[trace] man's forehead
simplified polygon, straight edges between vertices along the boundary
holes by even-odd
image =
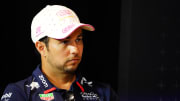
[[[78,29],[71,33],[71,35],[70,35],[66,38],[64,39],[68,39],[72,37],[78,37],[82,36],[82,34],[83,32],[81,28]]]

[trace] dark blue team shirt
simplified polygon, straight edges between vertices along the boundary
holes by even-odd
[[[117,95],[114,92],[110,87],[109,85],[103,84],[98,83],[90,81],[87,81],[85,77],[79,76],[78,75],[76,81],[72,84],[70,90],[68,91],[61,89],[60,89],[56,87],[52,84],[50,82],[45,76],[42,72],[39,65],[33,72],[32,75],[24,80],[14,83],[8,85],[5,90],[1,98],[1,101],[66,101],[66,95],[70,92],[72,93],[74,98],[75,98],[75,101],[118,101]]]

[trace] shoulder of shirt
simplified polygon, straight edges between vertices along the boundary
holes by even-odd
[[[93,82],[93,86],[97,88],[105,89],[109,89],[110,87],[111,86],[107,83],[102,82],[92,81]]]
[[[117,94],[114,90],[110,85],[111,84],[100,82],[93,82],[94,86],[93,87],[100,93],[104,95],[106,99],[112,99],[109,101],[119,101],[118,95]]]
[[[27,99],[29,94],[28,93],[30,92],[30,88],[25,86],[28,85],[32,82],[33,77],[32,79],[32,76],[29,76],[29,77],[23,80],[18,81],[13,83],[9,83],[6,87],[3,94],[5,95],[8,94],[12,94],[13,98],[16,97],[24,97],[22,98]],[[1,101],[3,97],[2,95],[1,99]],[[15,95],[17,96],[14,96]]]
[[[33,79],[32,76],[30,76],[28,77],[23,80],[18,81],[14,83],[10,83],[13,84],[14,84],[18,86],[21,86],[31,83]]]
[[[14,83],[10,83],[9,85],[14,86],[21,89],[21,90],[25,90],[26,87],[25,86],[30,84],[33,80],[32,76],[29,76],[29,77],[23,80],[18,81]]]
[[[107,90],[110,89],[110,85],[106,83],[96,81],[85,78],[87,77],[82,76],[79,81],[81,81],[79,82],[83,85],[86,85],[95,89]]]

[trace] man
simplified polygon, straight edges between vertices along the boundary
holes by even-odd
[[[82,30],[94,31],[94,27],[88,24],[80,23],[79,19],[75,13],[70,9],[64,6],[58,5],[48,5],[40,11],[34,18],[32,22],[31,29],[31,37],[34,43],[36,48],[40,54],[41,58],[41,64],[37,66],[37,67],[33,72],[31,76],[24,80],[14,83],[8,85],[4,92],[3,96],[1,97],[1,101],[117,101],[117,96],[108,85],[95,83],[96,82],[89,81],[84,77],[80,75],[77,71],[78,66],[81,61],[82,56],[83,52],[83,43],[82,38],[83,40]]]

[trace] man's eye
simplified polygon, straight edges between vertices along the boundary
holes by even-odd
[[[78,38],[80,39],[76,39],[76,42],[78,42],[82,41],[82,38]]]

